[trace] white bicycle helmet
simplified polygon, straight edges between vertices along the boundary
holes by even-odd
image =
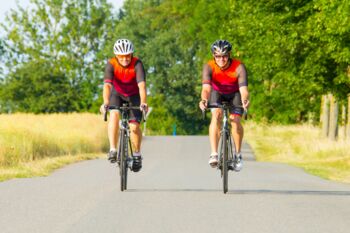
[[[115,42],[114,47],[114,54],[117,55],[126,55],[130,54],[134,52],[134,47],[131,41],[127,39],[119,39]]]
[[[212,44],[211,49],[212,54],[219,55],[227,55],[232,50],[232,46],[228,41],[224,40],[217,40]]]

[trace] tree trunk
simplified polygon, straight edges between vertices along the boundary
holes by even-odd
[[[347,109],[347,122],[345,123],[346,131],[346,138],[350,138],[350,96],[349,94],[347,101],[348,101],[347,104],[348,104]],[[348,65],[347,71],[347,75],[350,80],[350,65]]]
[[[341,126],[342,136],[345,141],[348,135],[345,133],[347,133],[346,130],[346,107],[344,103],[342,106],[342,122]]]
[[[350,113],[349,115],[350,111],[350,94],[348,97],[348,104],[347,109],[348,107],[347,123],[346,125],[347,129],[347,138],[350,138]]]
[[[329,95],[324,95],[323,94],[322,99],[321,108],[322,106],[321,114],[320,118],[322,126],[322,135],[325,137],[327,137],[329,132],[329,117],[330,113],[329,106]],[[349,118],[349,122],[350,124],[350,120]]]
[[[338,130],[338,120],[339,104],[333,95],[330,100],[330,116],[329,131],[328,135],[331,140],[336,140],[338,135],[337,136]]]

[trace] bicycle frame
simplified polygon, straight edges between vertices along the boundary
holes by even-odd
[[[229,108],[226,108],[226,105],[223,109],[223,116],[222,125],[220,133],[220,139],[221,139],[225,138],[227,141],[228,149],[231,149],[227,152],[229,152],[228,157],[229,159],[233,159],[233,146],[232,141],[231,126],[228,122]],[[223,145],[223,140],[221,140],[220,146],[220,150],[222,150],[224,149],[222,143]],[[221,154],[219,150],[219,164],[221,160],[222,162],[222,152]]]
[[[130,154],[128,155],[132,156],[133,154],[131,142],[130,137],[130,131],[128,119],[129,119],[129,111],[127,110],[122,110],[121,113],[122,116],[121,121],[119,132],[120,132],[119,135],[123,135],[128,143],[129,144]]]
[[[232,162],[233,158],[233,148],[231,131],[231,127],[228,121],[229,121],[229,116],[228,118],[230,108],[231,106],[228,102],[224,102],[220,105],[209,105],[208,108],[217,108],[222,109],[223,113],[222,124],[220,134],[220,143],[218,161],[219,159],[217,168],[221,170],[221,175],[223,182],[223,191],[225,194],[228,190],[228,166],[229,162]]]
[[[115,109],[120,111],[121,115],[121,119],[119,131],[119,141],[118,160],[120,177],[121,191],[127,190],[127,178],[128,168],[131,169],[133,160],[132,158],[133,154],[132,146],[130,138],[129,117],[129,111],[135,109],[139,109],[139,107],[133,106],[128,106],[125,102],[122,107],[110,106],[109,105],[108,110]],[[104,116],[105,121],[107,121],[107,110]]]
[[[121,191],[123,191],[127,189],[127,175],[128,169],[133,165],[131,164],[130,163],[132,154],[132,150],[130,136],[130,131],[128,121],[129,116],[128,111],[125,111],[121,110],[121,122],[119,132],[119,147],[118,145],[119,151],[118,155],[119,165],[120,176],[121,180],[120,179],[121,187]],[[130,151],[131,153],[129,155],[129,148],[130,146]]]

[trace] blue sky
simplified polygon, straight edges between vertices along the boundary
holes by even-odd
[[[30,0],[4,0],[0,0],[0,23],[4,23],[5,18],[5,14],[11,10],[9,9],[17,9],[17,5],[16,2],[18,1],[19,5],[24,8],[26,8],[30,6],[31,5]],[[116,9],[121,7],[124,1],[125,0],[106,0],[109,2],[113,4]],[[4,35],[5,32],[4,31],[2,27],[0,25],[0,37]],[[0,70],[3,66],[4,65],[0,63]]]
[[[1,0],[0,11],[0,21],[1,23],[4,22],[5,16],[6,13],[9,12],[10,9],[16,9],[16,0]],[[122,5],[124,1],[125,0],[107,0],[110,2],[114,5],[115,8],[120,8]],[[29,6],[31,4],[30,1],[31,0],[18,0],[20,6],[25,8]]]

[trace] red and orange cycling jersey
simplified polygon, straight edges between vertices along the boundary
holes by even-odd
[[[229,67],[225,69],[220,69],[220,67],[216,64],[214,60],[210,60],[207,64],[204,65],[203,71],[203,75],[202,84],[211,84],[212,88],[220,93],[225,94],[229,94],[238,91],[240,87],[248,85],[247,79],[247,75],[246,70],[244,66],[240,61],[235,59],[231,59]]]
[[[143,66],[141,61],[137,57],[133,57],[130,64],[126,67],[121,66],[115,57],[110,59],[106,66],[105,73],[104,82],[112,84],[115,90],[120,94],[124,96],[131,96],[139,94],[139,90],[138,83],[144,81],[145,81],[145,74]]]

